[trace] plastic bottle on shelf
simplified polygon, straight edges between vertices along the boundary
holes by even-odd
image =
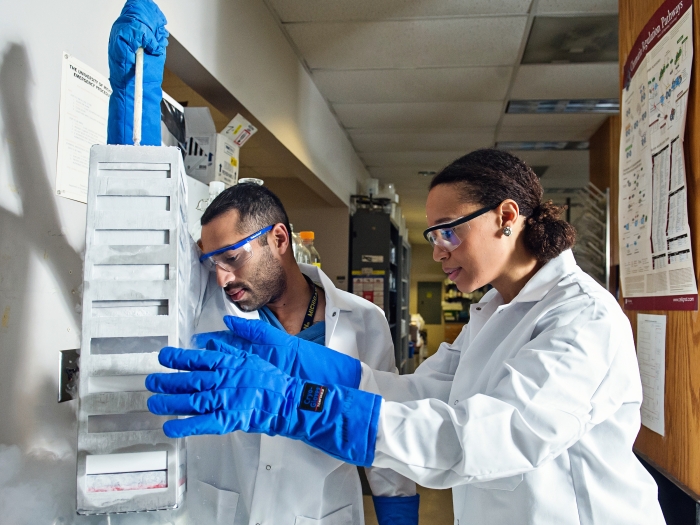
[[[208,198],[199,200],[196,206],[196,210],[203,213],[219,194],[224,191],[225,187],[224,183],[220,181],[211,181],[208,186],[209,194]],[[188,228],[193,239],[199,240],[201,236],[201,225],[198,217],[197,220],[190,224],[189,228]]]
[[[315,236],[313,231],[303,231],[299,233],[299,234],[304,246],[308,251],[310,255],[310,263],[320,268],[321,268],[321,259],[319,254],[315,248],[313,243]]]
[[[209,183],[209,195],[208,199],[204,199],[200,200],[196,207],[196,209],[203,212],[220,193],[224,191],[225,187],[224,183],[220,181],[213,181]]]
[[[301,239],[298,234],[294,232],[293,226],[294,225],[290,224],[291,232],[291,241],[294,257],[297,263],[310,263],[311,256],[308,250],[304,246]]]

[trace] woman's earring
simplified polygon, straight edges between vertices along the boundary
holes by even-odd
[[[503,234],[506,236],[510,236],[512,233],[512,229],[508,226],[507,226],[503,228]]]

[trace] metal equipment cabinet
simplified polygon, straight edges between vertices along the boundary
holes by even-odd
[[[352,215],[350,223],[350,256],[349,271],[352,278],[351,291],[377,305],[385,312],[390,328],[395,351],[396,364],[400,373],[408,373],[413,371],[408,358],[409,293],[410,245],[401,237],[399,229],[387,213],[380,209],[364,209],[360,208]]]

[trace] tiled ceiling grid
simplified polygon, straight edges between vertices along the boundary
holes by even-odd
[[[353,0],[265,0],[352,142],[371,174],[383,183],[394,182],[409,229],[411,243],[423,242],[421,232],[425,225],[424,207],[429,179],[417,173],[421,171],[435,171],[472,149],[491,146],[497,141],[587,141],[608,115],[592,114],[504,114],[508,99],[618,98],[618,67],[616,63],[548,64],[519,65],[534,16],[574,16],[616,14],[618,0]],[[588,182],[588,151],[534,151],[518,153],[531,165],[549,166],[542,180],[545,188],[580,187]]]

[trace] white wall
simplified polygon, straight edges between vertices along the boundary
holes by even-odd
[[[181,44],[298,158],[348,205],[350,195],[357,192],[357,182],[370,177],[310,77],[303,68],[280,29],[262,0],[198,0],[195,4],[190,0],[168,0],[159,3],[168,20],[168,28]]]
[[[75,440],[73,421],[74,403],[56,404],[58,351],[79,347],[80,316],[79,311],[86,205],[55,197],[55,168],[62,51],[67,51],[107,76],[107,43],[109,31],[121,8],[121,0],[26,0],[22,2],[0,0],[0,237],[0,465],[3,452],[2,444],[16,444],[25,449],[47,449],[61,456],[70,456]],[[160,4],[170,22],[168,27],[188,50],[294,153],[345,202],[367,175],[351,146],[261,0],[162,0]],[[71,487],[75,480],[66,478],[63,482]]]

